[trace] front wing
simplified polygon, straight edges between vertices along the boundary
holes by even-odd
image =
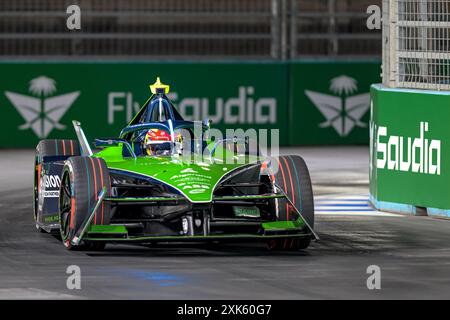
[[[285,194],[264,194],[248,196],[229,196],[215,197],[209,205],[202,204],[202,210],[198,210],[195,205],[189,207],[189,209],[171,222],[177,233],[168,234],[164,228],[159,232],[151,234],[142,230],[136,232],[136,226],[143,223],[119,223],[112,221],[110,225],[95,225],[90,223],[91,219],[87,219],[87,224],[84,232],[77,238],[78,242],[82,240],[87,241],[108,242],[125,243],[123,242],[142,243],[169,242],[193,242],[216,241],[258,241],[276,238],[294,238],[313,237],[314,233],[302,219],[301,214],[297,216],[296,220],[290,221],[265,220],[260,217],[225,218],[215,217],[211,209],[215,203],[221,204],[258,205],[262,202],[286,198]],[[107,201],[117,205],[165,205],[184,201],[183,197],[117,198],[105,198],[99,197],[99,201]],[[90,216],[94,216],[94,210]],[[153,220],[154,224],[159,222]]]

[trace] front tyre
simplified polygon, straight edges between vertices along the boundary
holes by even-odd
[[[104,160],[100,158],[81,156],[69,158],[65,163],[62,175],[59,202],[59,209],[60,231],[62,240],[65,247],[70,250],[75,248],[72,242],[75,236],[78,236],[84,223],[89,217],[98,199],[98,195],[105,186],[107,188],[106,197],[111,193],[111,186],[108,169]],[[109,225],[111,209],[109,202],[103,202],[100,206],[93,217],[92,224],[99,225]],[[92,243],[86,243],[82,248],[93,250],[100,250],[104,248],[104,244]]]
[[[277,157],[278,167],[278,171],[272,178],[277,186],[282,189],[285,194],[289,197],[297,209],[301,212],[302,216],[311,228],[314,228],[315,217],[314,212],[314,203],[312,185],[308,168],[302,157],[293,155],[281,156]],[[269,240],[268,247],[271,250],[294,250],[305,249],[310,245],[311,237],[303,238],[281,238]],[[285,221],[290,221],[295,220],[298,215],[287,200],[278,200],[274,209],[278,212],[278,220]]]

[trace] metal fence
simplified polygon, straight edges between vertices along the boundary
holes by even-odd
[[[292,57],[308,55],[315,56],[319,55],[328,56],[365,56],[380,57],[382,50],[381,31],[369,30],[366,25],[368,16],[366,12],[369,5],[379,5],[381,8],[381,0],[291,0],[293,17],[290,25],[291,29],[291,45],[290,52]]]
[[[385,21],[386,33],[383,37],[388,37],[392,40],[385,45],[383,57],[383,65],[387,67],[384,71],[384,83],[392,87],[399,87],[441,90],[450,90],[450,0],[385,0],[384,5],[391,17]]]
[[[244,58],[285,59],[306,56],[379,56],[381,52],[381,31],[369,31],[366,27],[366,8],[372,4],[381,4],[381,0],[168,0],[162,1],[138,0],[0,0],[0,57],[17,58],[29,57],[44,58],[62,57],[69,58],[111,57],[160,58]],[[69,31],[66,27],[66,7],[75,3],[81,7],[82,27],[80,31]]]

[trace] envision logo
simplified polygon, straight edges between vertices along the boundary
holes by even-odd
[[[253,87],[248,87],[240,86],[238,90],[238,97],[228,98],[230,99],[218,98],[215,101],[215,107],[211,105],[209,98],[193,97],[188,97],[181,99],[178,103],[178,108],[183,117],[187,120],[201,120],[206,118],[210,119],[214,123],[224,122],[226,124],[265,124],[276,123],[276,114],[277,102],[275,98],[265,97],[254,99],[253,95],[255,91]],[[169,98],[175,102],[178,97],[177,93],[170,93]],[[210,113],[209,110],[215,110],[215,113]]]
[[[434,175],[441,175],[441,140],[430,140],[425,137],[425,133],[429,131],[429,126],[428,122],[420,122],[420,132],[418,138],[405,137],[393,135],[389,136],[387,127],[379,126],[377,130],[375,127],[377,157],[376,162],[377,169],[385,169],[399,171],[419,173]]]
[[[40,186],[39,191],[41,195],[41,197],[46,198],[52,198],[59,197],[59,193],[60,183],[61,181],[59,175],[44,175],[40,181]]]
[[[51,131],[55,128],[63,131],[66,127],[58,122],[81,93],[78,91],[48,98],[43,98],[56,92],[55,81],[45,76],[40,76],[30,81],[29,91],[37,97],[23,95],[18,93],[6,91],[5,95],[21,115],[26,122],[19,127],[20,130],[32,129],[38,138],[43,139],[47,137]]]
[[[41,188],[44,188],[45,186],[45,189],[50,188],[54,188],[59,189],[61,180],[59,176],[60,175],[44,175],[43,179],[41,181]]]
[[[355,126],[364,128],[368,125],[360,120],[366,113],[370,106],[370,94],[366,93],[350,96],[349,95],[358,90],[356,80],[347,76],[343,75],[331,80],[330,91],[339,95],[337,96],[306,90],[305,94],[322,114],[327,120],[319,125],[322,128],[333,127],[338,134],[342,137],[348,136]]]

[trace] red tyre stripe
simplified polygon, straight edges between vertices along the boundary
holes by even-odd
[[[101,187],[102,189],[104,185],[103,174],[102,168],[101,161],[98,157],[97,159],[99,164],[100,171]],[[104,224],[104,202],[102,202],[102,208],[101,223]]]
[[[261,174],[267,173],[270,177],[273,183],[277,182],[276,181],[275,177],[272,171],[269,167],[267,161],[264,161],[262,165],[261,166]]]
[[[70,145],[71,155],[74,155],[73,142],[74,141],[70,140]]]
[[[269,174],[271,181],[273,185],[274,187],[276,183],[276,179],[274,174],[270,167],[269,167],[267,162],[265,162],[265,167],[267,171],[268,175]],[[276,212],[276,216],[278,217],[278,212]]]
[[[66,149],[65,142],[67,141],[63,140],[62,140],[63,154],[64,155],[66,155]]]
[[[94,177],[93,175],[94,180],[94,184],[95,200],[95,204],[97,201],[98,195],[97,182],[96,171],[94,162],[92,158],[89,158],[92,165],[93,171]],[[97,224],[97,212],[95,212],[94,219],[94,224]]]
[[[287,193],[287,187],[286,180],[284,172],[281,161],[277,160],[279,168],[281,169],[282,176],[284,187],[284,192]],[[287,202],[286,205],[286,219],[289,220],[289,207]]]
[[[286,165],[289,177],[291,187],[292,191],[292,201],[294,205],[296,204],[295,197],[295,192],[292,177],[292,175],[287,161],[284,157],[282,158]]]
[[[37,189],[39,193],[40,190],[40,184],[41,178],[42,164],[38,164],[37,169],[38,173],[37,171],[38,178],[37,181]]]
[[[71,200],[71,214],[70,225],[70,229],[72,229],[73,230],[75,226],[75,208],[76,202],[74,197],[72,197]]]

